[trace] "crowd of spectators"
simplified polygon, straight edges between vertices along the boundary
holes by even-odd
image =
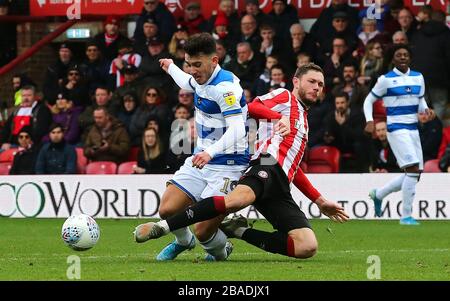
[[[143,12],[136,17],[136,29],[131,39],[122,34],[125,21],[119,16],[108,16],[104,22],[104,31],[85,43],[85,57],[78,61],[69,42],[60,44],[56,61],[43,72],[44,84],[40,88],[25,74],[17,74],[13,79],[14,98],[9,102],[14,108],[2,127],[0,135],[0,152],[16,146],[20,151],[15,159],[11,174],[75,173],[76,148],[83,148],[84,155],[91,161],[112,161],[118,163],[126,161],[132,148],[139,148],[135,173],[158,173],[175,172],[188,154],[175,152],[175,147],[192,151],[195,142],[194,95],[188,91],[179,89],[170,77],[160,68],[159,58],[172,58],[179,67],[188,72],[190,67],[185,63],[183,46],[189,36],[199,32],[210,32],[216,40],[221,66],[239,76],[247,101],[278,88],[292,89],[292,76],[297,67],[312,61],[320,65],[325,71],[326,91],[309,111],[310,134],[308,148],[324,145],[337,147],[342,155],[341,172],[391,172],[399,170],[386,139],[385,113],[381,102],[375,104],[376,131],[373,137],[363,135],[365,122],[362,108],[364,100],[379,76],[390,69],[390,50],[392,45],[401,43],[410,45],[413,53],[412,68],[424,74],[426,85],[426,100],[439,116],[434,122],[419,125],[425,160],[442,159],[441,169],[447,171],[450,165],[449,131],[441,129],[449,99],[450,75],[450,31],[445,22],[445,13],[425,4],[416,15],[399,0],[381,0],[380,19],[369,18],[367,10],[359,11],[348,5],[346,0],[332,0],[331,5],[323,11],[307,33],[299,20],[297,9],[283,0],[272,0],[272,11],[266,13],[260,10],[258,0],[246,0],[244,11],[236,11],[233,0],[220,0],[217,13],[208,19],[201,14],[201,1],[186,4],[183,17],[175,18],[162,1],[144,0]],[[0,65],[6,62],[8,58],[0,57]],[[0,9],[6,1],[0,0]]]

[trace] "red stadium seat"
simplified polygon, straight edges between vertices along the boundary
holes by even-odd
[[[319,146],[310,149],[308,156],[307,165],[308,173],[335,173],[339,172],[340,151],[337,148],[329,146]]]
[[[138,165],[136,161],[128,161],[130,162],[125,162],[120,164],[117,171],[118,174],[133,174],[134,172],[133,168]]]
[[[77,158],[77,173],[80,174],[85,174],[87,163],[88,165],[88,160],[85,156],[84,153],[84,149],[80,147],[78,147],[76,148]]]
[[[86,174],[116,174],[117,168],[117,164],[113,162],[107,161],[95,161],[97,162],[92,162],[87,165],[86,168]]]
[[[373,104],[373,118],[375,122],[376,123],[382,121],[386,121],[386,107],[385,109],[383,100],[379,99]]]
[[[15,154],[17,153],[18,149],[19,148],[11,148],[9,149],[4,151],[0,153],[0,162],[13,162]]]
[[[129,162],[133,161],[137,161],[138,154],[139,150],[139,147],[131,147],[129,151],[129,154],[127,160]]]
[[[439,167],[439,160],[437,159],[432,159],[434,160],[429,160],[425,162],[424,167],[424,168],[423,172],[428,173],[438,173],[442,172]]]
[[[0,175],[9,175],[10,170],[12,166],[12,163],[10,162],[1,162],[0,165]]]

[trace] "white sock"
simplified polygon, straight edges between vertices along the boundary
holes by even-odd
[[[157,224],[163,228],[166,235],[167,234],[170,232],[171,232],[167,222],[165,221],[167,220],[161,220],[156,223]]]
[[[191,231],[188,227],[183,227],[185,228],[181,228],[172,232],[175,236],[176,238],[176,242],[180,245],[184,246],[188,246],[190,243],[192,239],[193,235]]]
[[[412,214],[412,204],[414,199],[415,193],[415,188],[419,178],[419,174],[413,173],[407,173],[402,185],[403,203],[402,214],[402,218],[410,217]]]
[[[396,192],[402,189],[402,185],[404,181],[405,175],[406,174],[403,174],[386,183],[382,188],[376,189],[376,197],[381,200],[383,199],[389,194],[393,192]]]
[[[223,260],[227,258],[227,255],[225,247],[227,241],[227,237],[219,228],[216,233],[209,239],[207,241],[201,242],[200,242],[205,251],[211,255],[215,257],[216,260]]]

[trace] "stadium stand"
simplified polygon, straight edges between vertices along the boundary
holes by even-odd
[[[116,174],[117,170],[117,164],[113,162],[107,161],[95,161],[97,162],[92,162],[86,165],[86,174]]]
[[[11,162],[0,162],[0,175],[9,175],[9,174],[12,164]]]
[[[77,158],[77,173],[80,174],[84,174],[86,171],[86,167],[88,163],[88,159],[85,157],[83,148],[79,147],[76,148]]]
[[[340,158],[341,157],[340,152],[337,148],[329,146],[320,146],[310,149],[309,152],[307,162],[307,169],[309,173],[335,173],[339,172]]]
[[[120,164],[117,170],[117,174],[133,174],[134,172],[134,167],[138,166],[136,161],[128,161],[130,162],[125,162]]]
[[[425,162],[424,167],[424,168],[423,172],[428,173],[437,173],[441,172],[441,171],[439,167],[439,160],[437,159],[433,159]]]
[[[4,151],[0,153],[0,162],[13,162],[14,158],[14,155],[17,153],[18,149],[16,148],[11,148],[9,149]]]

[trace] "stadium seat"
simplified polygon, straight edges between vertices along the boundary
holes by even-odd
[[[0,162],[13,162],[15,154],[17,153],[18,149],[19,148],[11,148],[9,149],[4,151],[0,153]]]
[[[424,168],[423,172],[428,173],[440,173],[441,171],[439,167],[439,160],[437,159],[432,159],[434,160],[429,160],[425,162],[424,167]]]
[[[384,106],[384,102],[380,99],[378,99],[373,105],[373,118],[375,122],[376,123],[382,121],[386,121],[386,116],[387,116],[386,112],[386,108]]]
[[[339,172],[340,151],[337,148],[329,146],[316,146],[318,147],[310,148],[308,156],[307,165],[308,173],[335,173]]]
[[[97,162],[92,162],[87,165],[86,168],[86,174],[116,174],[117,168],[117,164],[113,162],[107,161],[95,161]]]
[[[137,161],[138,154],[139,150],[139,147],[131,147],[129,151],[129,154],[127,160],[129,162],[133,161]]]
[[[84,149],[80,147],[78,147],[76,148],[77,158],[77,173],[80,174],[85,174],[87,163],[88,165],[88,160],[85,156],[84,153]]]
[[[1,162],[0,165],[0,175],[9,175],[9,174],[12,164],[11,162]]]
[[[133,174],[134,172],[133,168],[138,165],[136,161],[128,161],[130,162],[125,162],[120,164],[117,171],[118,174]]]

